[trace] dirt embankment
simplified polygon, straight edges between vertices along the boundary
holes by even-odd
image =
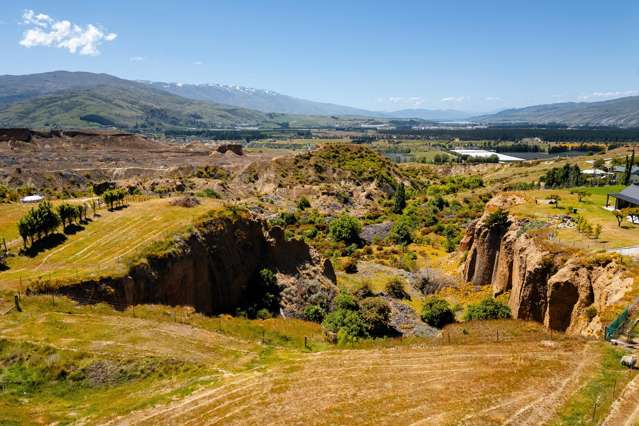
[[[59,288],[58,292],[84,300],[100,300],[120,306],[146,303],[193,306],[197,311],[208,314],[223,313],[234,313],[259,287],[259,271],[265,267],[276,272],[282,315],[300,317],[304,308],[310,304],[330,304],[337,290],[335,274],[331,262],[323,258],[303,241],[286,240],[280,227],[266,232],[261,221],[245,217],[223,217],[208,220],[196,226],[195,230],[183,238],[176,238],[165,254],[148,256],[145,261],[132,267],[126,276],[79,283]]]
[[[619,301],[633,287],[633,279],[627,274],[623,265],[615,256],[559,252],[537,229],[540,225],[531,222],[527,219],[511,216],[504,222],[495,224],[488,218],[495,207],[507,207],[512,203],[497,199],[480,219],[469,227],[461,246],[467,253],[463,274],[464,280],[480,285],[491,284],[495,295],[510,292],[508,302],[514,318],[542,322],[547,328],[563,331],[573,335],[601,336],[605,329],[598,315]]]

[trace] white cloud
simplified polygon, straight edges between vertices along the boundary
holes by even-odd
[[[470,99],[464,96],[459,96],[457,97],[446,97],[441,99],[440,101],[443,102],[450,102],[459,103],[464,101],[468,99]]]
[[[132,62],[141,62],[145,61],[146,58],[142,56],[133,56],[135,57],[131,57],[130,60]]]
[[[485,97],[484,100],[490,102],[502,101],[503,99],[501,97],[489,96],[487,97]]]
[[[426,101],[421,97],[416,96],[410,97],[390,96],[392,97],[380,98],[376,99],[380,103],[388,103],[396,105],[415,107],[422,106]]]
[[[201,61],[196,61],[192,63],[195,65],[202,65],[205,63]]]
[[[639,94],[639,90],[629,90],[627,91],[617,91],[597,92],[593,92],[589,94],[583,95],[578,97],[579,100],[587,100],[607,98],[615,98],[627,96],[634,96]]]
[[[104,42],[111,42],[117,38],[117,34],[113,33],[108,33],[92,24],[89,24],[84,27],[74,24],[67,20],[57,20],[43,13],[36,14],[33,10],[25,10],[22,17],[23,19],[22,23],[31,26],[23,35],[20,45],[29,48],[37,46],[41,46],[61,48],[67,49],[71,54],[89,55],[93,56],[101,54],[97,47]]]

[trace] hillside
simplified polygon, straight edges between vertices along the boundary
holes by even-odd
[[[633,96],[598,102],[583,102],[577,103],[573,102],[539,105],[516,109],[508,109],[495,114],[475,117],[472,120],[488,124],[515,124],[519,123],[540,124],[559,124],[571,126],[604,126],[629,128],[639,126],[639,96]]]
[[[312,101],[281,94],[273,91],[237,86],[232,86],[217,84],[186,84],[178,83],[146,82],[149,86],[167,91],[176,95],[191,99],[253,109],[264,112],[271,112],[291,114],[314,115],[340,115],[363,116],[378,116],[380,113],[340,105]]]
[[[247,126],[279,127],[277,121],[287,121],[286,116],[275,114],[266,114],[255,111],[190,100],[142,85],[130,84],[117,84],[83,88],[72,88],[15,103],[0,110],[0,126],[46,127],[50,126],[71,127],[98,127],[102,125],[125,128],[139,126],[145,128],[177,127],[204,128]]]

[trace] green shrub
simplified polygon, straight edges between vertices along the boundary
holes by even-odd
[[[268,319],[272,317],[271,313],[269,310],[265,308],[262,308],[257,311],[256,316],[259,319]]]
[[[337,242],[354,243],[359,242],[359,234],[361,231],[361,223],[355,218],[347,215],[343,215],[332,221],[329,226],[329,234],[333,240]]]
[[[349,310],[358,310],[359,307],[354,297],[350,294],[344,291],[342,291],[334,298],[333,303],[336,310],[342,309]]]
[[[485,221],[485,225],[490,228],[503,227],[507,226],[508,220],[508,212],[500,208],[495,211],[489,214]]]
[[[361,316],[367,328],[368,333],[372,336],[383,336],[388,334],[389,330],[391,309],[389,304],[383,297],[369,297],[362,300],[359,304]]]
[[[283,223],[287,225],[292,225],[296,223],[297,222],[297,218],[295,214],[293,213],[287,212],[283,212],[279,215]]]
[[[441,328],[448,324],[455,322],[455,318],[454,313],[448,302],[445,300],[436,296],[431,296],[426,299],[424,303],[421,316],[423,321],[434,327]]]
[[[326,316],[322,323],[323,327],[332,332],[337,333],[338,337],[338,343],[345,343],[355,341],[361,338],[369,337],[366,324],[364,322],[360,313],[355,310],[341,309],[337,309]]]
[[[397,244],[407,245],[413,242],[412,229],[410,222],[410,220],[406,218],[402,218],[396,222],[392,227],[389,234],[390,239]]]
[[[409,297],[404,288],[404,284],[401,279],[397,278],[392,278],[386,285],[386,292],[392,297],[399,299],[408,299]]]
[[[317,237],[318,233],[318,232],[317,228],[313,226],[314,227],[312,227],[305,231],[304,236],[307,238],[312,240],[313,239]]]
[[[593,305],[592,305],[585,309],[585,314],[588,320],[588,321],[592,321],[594,319],[598,312],[596,307]]]
[[[479,303],[475,305],[468,305],[464,318],[465,321],[474,320],[506,319],[511,318],[511,312],[509,306],[490,297],[483,300]]]
[[[305,197],[301,197],[298,201],[297,204],[297,208],[302,211],[306,209],[311,207],[310,201]]]
[[[214,189],[210,188],[206,188],[196,194],[197,196],[205,198],[212,198],[217,199],[221,198],[220,196]]]
[[[326,315],[325,311],[321,307],[317,305],[309,305],[304,310],[304,316],[306,320],[314,322],[321,323],[324,319]]]

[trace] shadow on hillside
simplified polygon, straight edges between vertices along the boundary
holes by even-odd
[[[121,206],[117,206],[111,209],[108,209],[108,211],[112,211],[110,212],[122,210],[128,208],[128,205],[123,205]]]
[[[81,225],[73,224],[69,225],[67,225],[64,229],[64,234],[68,235],[72,235],[85,229],[85,227]]]
[[[21,253],[29,257],[34,257],[40,253],[47,250],[55,247],[63,243],[67,238],[64,234],[60,233],[56,233],[47,236],[39,240],[34,243],[27,249],[23,249]]]

